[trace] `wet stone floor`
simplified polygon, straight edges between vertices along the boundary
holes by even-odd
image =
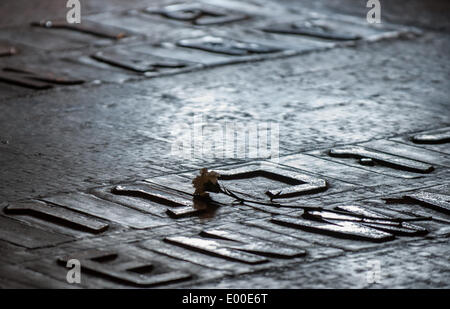
[[[25,1],[3,1],[0,10],[0,288],[437,288],[450,288],[450,132],[449,71],[450,36],[446,2],[410,0],[399,3],[381,1],[381,24],[368,24],[365,1],[277,1],[271,0],[237,1],[91,1],[82,8],[82,24],[66,24],[66,5],[50,0],[31,5]],[[195,199],[192,181],[203,167],[220,173],[219,182],[230,194],[210,193],[211,200]],[[81,263],[82,279],[78,285],[67,282],[67,262],[75,258]]]

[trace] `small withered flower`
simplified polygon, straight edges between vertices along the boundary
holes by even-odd
[[[219,175],[217,172],[213,171],[208,172],[208,168],[202,168],[199,175],[193,179],[192,183],[195,190],[194,195],[205,197],[209,197],[209,192],[220,193],[220,186],[218,182]]]

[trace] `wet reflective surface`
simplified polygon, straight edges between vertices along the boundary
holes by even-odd
[[[65,25],[66,8],[59,1],[47,0],[38,2],[4,1],[0,4],[0,239],[0,287],[75,287],[67,283],[65,261],[79,257],[86,272],[80,288],[181,287],[346,287],[448,287],[449,191],[450,150],[448,141],[449,115],[448,18],[442,18],[449,6],[444,1],[396,3],[383,3],[382,24],[367,24],[365,7],[348,0],[331,1],[179,1],[92,1],[84,4],[81,25]],[[201,168],[220,172],[219,182],[227,191],[211,193],[208,199],[195,197],[192,180]],[[379,261],[383,279],[377,284],[367,283],[368,261]]]

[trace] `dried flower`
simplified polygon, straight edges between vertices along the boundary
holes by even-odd
[[[206,191],[212,192],[216,192],[216,193],[220,192],[220,187],[218,181],[218,177],[220,176],[217,172],[213,171],[208,172],[208,168],[202,168],[199,175],[193,179],[192,183],[195,190],[194,195],[200,195],[198,196],[208,197],[209,195]]]

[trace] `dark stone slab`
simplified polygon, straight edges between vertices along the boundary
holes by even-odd
[[[163,226],[152,229],[142,230],[137,230],[133,229],[123,230],[94,237],[85,237],[53,247],[37,249],[32,252],[42,257],[46,257],[51,258],[51,263],[56,263],[56,257],[70,255],[75,256],[79,253],[93,249],[100,249],[108,251],[115,250],[119,251],[127,256],[134,252],[135,247],[129,244],[150,238],[161,238],[168,235],[172,235],[176,233],[176,231],[181,232],[185,230],[179,226]]]
[[[280,164],[290,166],[305,171],[322,175],[323,176],[336,179],[357,185],[370,187],[382,184],[396,182],[397,178],[379,174],[363,169],[339,163],[305,154],[297,154],[281,158],[280,159]],[[332,182],[332,180],[328,178],[328,183]]]
[[[408,202],[412,202],[417,203],[425,207],[430,208],[435,210],[446,214],[450,214],[450,195],[423,191],[419,192],[406,193],[403,197],[403,201],[402,199],[398,200],[391,200],[391,202],[402,202],[400,201]]]
[[[262,28],[263,31],[272,33],[309,36],[322,39],[342,41],[349,41],[358,40],[362,38],[360,35],[353,33],[343,31],[339,28],[330,24],[330,23],[323,20],[317,19],[312,19],[300,22],[282,23],[269,25],[269,26]]]
[[[325,192],[314,195],[308,196],[310,195],[300,196],[297,198],[282,202],[289,205],[296,206],[300,205],[303,206],[322,207],[326,207],[340,203],[347,202],[352,202],[356,200],[360,200],[381,195],[384,193],[384,189],[390,192],[395,191],[395,186],[391,185],[380,186],[376,186],[371,188],[365,187],[353,187],[349,185],[344,187],[341,191],[339,187],[333,190],[332,183],[333,185],[333,180],[327,180],[330,188]]]
[[[27,69],[10,67],[3,67],[0,73],[0,81],[24,87],[38,90],[43,89],[47,89],[51,88],[55,85],[77,85],[85,82],[82,80],[72,79],[61,77],[57,77],[52,73],[38,72],[34,72]]]
[[[349,214],[350,216],[344,215],[338,215],[330,213],[324,215],[325,212],[318,214],[327,221],[339,223],[339,220],[359,222],[363,225],[398,236],[412,236],[427,235],[428,230],[420,226],[406,222],[400,223],[391,220],[395,218],[358,206],[337,206],[336,209],[341,210]],[[365,216],[371,218],[377,218],[375,219],[363,219],[356,217],[352,217],[353,214]],[[396,216],[397,219],[402,216]]]
[[[61,65],[67,71],[76,72],[77,75],[89,82],[100,84],[102,82],[122,83],[126,81],[139,78],[141,74],[130,70],[125,70],[119,67],[113,66],[106,63],[95,60],[88,54],[86,54],[81,51],[76,51],[65,57],[61,58],[61,62],[57,65]]]
[[[409,171],[419,173],[429,173],[434,170],[433,166],[422,162],[378,151],[368,149],[364,147],[360,146],[344,146],[331,149],[329,153],[331,157],[332,156],[340,157],[361,158],[369,158],[373,160],[377,163],[397,169]]]
[[[272,180],[289,186],[265,190],[265,193],[271,198],[284,198],[307,194],[315,193],[327,190],[327,182],[323,179],[309,175],[308,174],[285,169],[281,166],[267,164],[263,165],[255,164],[249,164],[231,169],[217,170],[220,175],[219,180],[223,180],[225,185],[229,181],[234,181],[243,179],[248,180],[250,187],[248,191],[244,192],[237,186],[230,186],[231,189],[235,189],[239,192],[246,194],[252,195],[258,185],[251,180],[255,178],[262,178],[267,180]],[[262,198],[261,196],[256,198]]]
[[[83,20],[83,22],[79,24],[75,23],[74,24],[70,24],[65,21],[53,20],[43,20],[39,22],[32,22],[31,25],[36,27],[40,27],[48,29],[66,29],[79,32],[90,34],[100,37],[119,40],[129,35],[122,29],[101,24],[97,23],[87,20]]]
[[[265,233],[265,235],[278,236],[276,239],[269,239],[261,237],[257,237],[250,234],[241,232],[251,228],[255,233],[255,229],[248,226],[236,224],[227,224],[220,227],[203,230],[198,234],[191,236],[174,236],[165,238],[166,245],[155,244],[154,242],[141,244],[152,250],[166,255],[188,261],[200,265],[205,265],[211,268],[241,273],[246,271],[265,268],[274,263],[282,263],[282,261],[305,257],[307,251],[301,246],[306,243],[297,240],[296,243],[287,244],[290,239],[279,239],[281,236],[273,233]],[[314,257],[323,256],[324,252],[318,253],[314,251]]]
[[[195,38],[183,39],[177,42],[177,45],[183,47],[197,49],[215,53],[230,55],[235,56],[245,56],[255,54],[262,54],[280,52],[284,49],[273,46],[258,43],[241,41],[223,37],[211,36],[205,36],[203,37]]]
[[[209,66],[213,66],[229,64],[238,62],[242,58],[246,58],[243,60],[248,60],[248,57],[237,57],[230,55],[215,53],[213,53],[198,49],[186,48],[174,46],[173,42],[165,42],[158,46],[147,44],[133,46],[133,50],[140,53],[149,54],[161,57],[166,57],[184,62],[190,64],[190,66],[186,67],[186,70],[193,68],[201,68]],[[184,68],[176,70],[182,71]],[[167,69],[165,72],[169,72]],[[146,74],[150,76],[150,73]]]
[[[73,238],[68,236],[49,232],[21,223],[15,220],[0,216],[0,238],[11,243],[31,249],[43,247],[56,245],[65,242],[73,240]]]
[[[165,192],[160,189],[155,188],[145,183],[137,183],[139,184],[119,185],[112,188],[111,192],[116,195],[132,196],[137,197],[141,197],[148,200],[157,202],[157,203],[172,207],[181,207],[192,206],[192,203],[189,199],[190,196],[185,196],[175,195],[174,192],[172,194]]]
[[[415,135],[411,138],[412,142],[416,143],[417,144],[443,144],[450,143],[450,128],[445,128],[434,131],[432,131]]]
[[[375,190],[371,188],[363,187],[351,184],[330,178],[327,178],[327,190],[319,192],[295,196],[289,198],[277,199],[274,201],[289,207],[281,207],[286,209],[294,207],[295,208],[300,205],[305,206],[320,206],[333,204],[340,200],[354,200],[375,194]]]
[[[340,253],[335,250],[341,249],[348,251],[357,251],[376,247],[380,245],[379,243],[360,240],[341,238],[336,238],[336,237],[324,234],[307,232],[303,230],[297,229],[284,225],[275,224],[269,220],[252,220],[244,224],[253,227],[263,229],[282,236],[288,236],[301,241],[301,243],[306,242],[310,244],[310,247],[305,247],[309,254],[314,254],[316,258],[327,257],[329,254],[333,256]],[[300,217],[303,212],[297,212],[291,213],[290,216]],[[330,248],[331,253],[327,252]]]
[[[89,217],[65,208],[60,207],[37,201],[29,201],[25,202],[8,203],[3,209],[6,214],[15,215],[25,215],[44,219],[44,220],[79,230],[94,233],[100,233],[105,231],[108,229],[109,225],[95,218]]]
[[[207,211],[208,207],[205,203],[199,202],[195,204],[199,205],[197,206],[188,206],[184,207],[167,209],[167,213],[170,217],[175,218],[182,218],[191,216],[198,215]]]
[[[399,156],[422,162],[428,163],[434,165],[450,166],[450,156],[440,152],[430,150],[423,148],[418,145],[412,146],[401,143],[388,140],[377,140],[361,144],[361,146],[375,150]]]
[[[74,210],[121,224],[132,228],[143,229],[166,224],[164,221],[153,216],[124,206],[100,199],[94,196],[82,193],[74,193],[72,194],[67,194],[50,197],[43,199],[47,202]]]
[[[197,215],[207,212],[211,208],[219,206],[218,204],[212,205],[213,201],[209,203],[205,200],[195,199],[191,196],[178,196],[174,194],[162,193],[161,191],[155,192],[156,190],[149,189],[147,184],[140,184],[142,185],[118,186],[114,187],[112,191],[113,194],[122,195],[141,196],[172,208],[167,208],[166,213],[173,218],[180,218],[188,216]]]
[[[208,5],[201,3],[182,3],[178,4],[174,4],[165,6],[161,8],[148,8],[143,11],[152,14],[158,14],[162,16],[173,20],[191,23],[195,25],[211,25],[228,23],[243,20],[248,18],[248,15],[243,14],[216,6]]]
[[[163,256],[187,262],[193,265],[200,266],[200,270],[208,273],[216,270],[228,273],[245,272],[250,270],[253,265],[241,263],[237,263],[230,261],[228,262],[220,256],[207,255],[201,252],[195,251],[188,248],[181,247],[168,243],[153,239],[151,240],[147,240],[139,243],[139,246],[157,253]],[[202,273],[202,277],[206,276]]]
[[[193,196],[158,186],[143,182],[119,185],[111,187],[96,188],[91,191],[94,195],[112,202],[121,204],[134,209],[162,217],[180,218],[204,214],[218,206],[205,203],[207,202],[192,198]]]
[[[333,224],[317,222],[289,216],[277,216],[270,220],[274,223],[310,232],[323,234],[337,237],[375,242],[383,242],[393,240],[394,236],[388,233],[379,231],[375,229],[367,227],[357,223],[347,222],[341,222]]]
[[[439,152],[450,155],[450,148],[447,141],[446,143],[445,135],[450,131],[450,127],[446,127],[435,130],[426,131],[413,135],[409,135],[398,137],[392,138],[391,140],[414,146]],[[415,137],[416,135],[419,142],[415,142]]]
[[[240,246],[239,250],[264,256],[276,258],[287,258],[285,259],[300,257],[306,255],[306,251],[303,249],[296,248],[288,246],[283,246],[269,240],[263,240],[235,231],[231,231],[227,229],[211,229],[207,230],[204,230],[199,234],[206,237],[223,239],[228,240],[245,243],[247,245]]]
[[[152,55],[138,52],[115,49],[116,50],[109,50],[97,52],[91,56],[95,60],[106,63],[110,65],[135,72],[142,73],[153,71],[161,71],[188,67],[190,63],[185,61]]]
[[[91,193],[103,199],[116,203],[121,204],[134,209],[163,217],[165,216],[165,211],[167,207],[180,207],[189,206],[189,199],[192,195],[182,194],[181,192],[171,191],[167,188],[163,188],[157,185],[144,182],[136,182],[134,183],[130,183],[104,187],[95,188],[90,190]]]
[[[418,207],[417,203],[412,204],[406,203],[403,199],[399,202],[386,203],[386,195],[382,198],[377,198],[364,200],[353,203],[352,205],[358,206],[366,210],[369,210],[376,213],[394,218],[399,218],[408,220],[420,217],[432,217],[432,220],[428,220],[415,222],[404,222],[407,224],[413,224],[413,225],[427,230],[431,238],[440,233],[441,230],[450,224],[450,220],[446,219],[446,216],[436,211],[426,208]],[[345,207],[353,207],[351,206],[342,206]],[[395,192],[393,196],[399,196],[395,194]]]
[[[80,262],[82,270],[92,273],[97,276],[105,277],[110,280],[121,282],[132,286],[145,287],[163,285],[175,282],[191,279],[192,275],[188,273],[179,271],[163,271],[153,265],[150,261],[139,259],[133,257],[129,258],[122,253],[115,251],[96,250],[94,249],[75,255]],[[71,256],[58,257],[58,262],[65,266],[68,260],[75,258]]]
[[[191,236],[193,237],[183,236],[174,236],[165,238],[165,241],[172,244],[207,254],[217,256],[230,260],[248,264],[259,264],[268,262],[267,259],[254,254],[248,253],[240,250],[236,248],[237,244],[234,242],[229,242],[210,239],[204,239],[206,238]]]
[[[257,221],[259,225],[253,225],[252,221],[248,222],[244,222],[241,224],[228,224],[223,229],[230,231],[235,231],[243,235],[254,238],[266,242],[271,243],[273,242],[284,248],[295,248],[307,251],[306,252],[306,259],[314,260],[338,255],[343,252],[339,249],[338,249],[322,245],[318,245],[304,239],[300,239],[289,235],[276,233],[268,228],[266,223],[261,221]]]
[[[87,241],[80,241],[39,252],[42,258],[27,262],[23,265],[32,270],[61,281],[66,281],[66,276],[69,269],[63,261],[58,262],[56,258],[85,260],[84,252],[95,254],[106,254],[111,253],[115,254],[108,259],[107,257],[94,260],[103,270],[108,271],[105,266],[109,266],[120,273],[124,272],[132,276],[141,275],[143,279],[150,280],[153,275],[156,280],[160,274],[179,273],[191,274],[191,278],[187,279],[163,282],[164,277],[160,276],[161,281],[152,287],[172,288],[183,282],[222,277],[226,272],[210,268],[204,265],[197,265],[182,259],[174,258],[156,251],[152,247],[161,248],[168,246],[173,247],[175,246],[159,241],[153,232],[134,231],[140,234],[140,239],[131,240],[131,238],[123,235],[107,241],[103,238],[111,238],[111,235]],[[82,269],[80,284],[75,285],[85,288],[140,288],[148,286],[141,286],[97,272]],[[151,267],[143,267],[134,271],[127,271],[127,265],[131,267],[136,264],[144,266],[151,264]],[[175,247],[179,252],[182,248]],[[140,245],[146,242],[147,246]]]

